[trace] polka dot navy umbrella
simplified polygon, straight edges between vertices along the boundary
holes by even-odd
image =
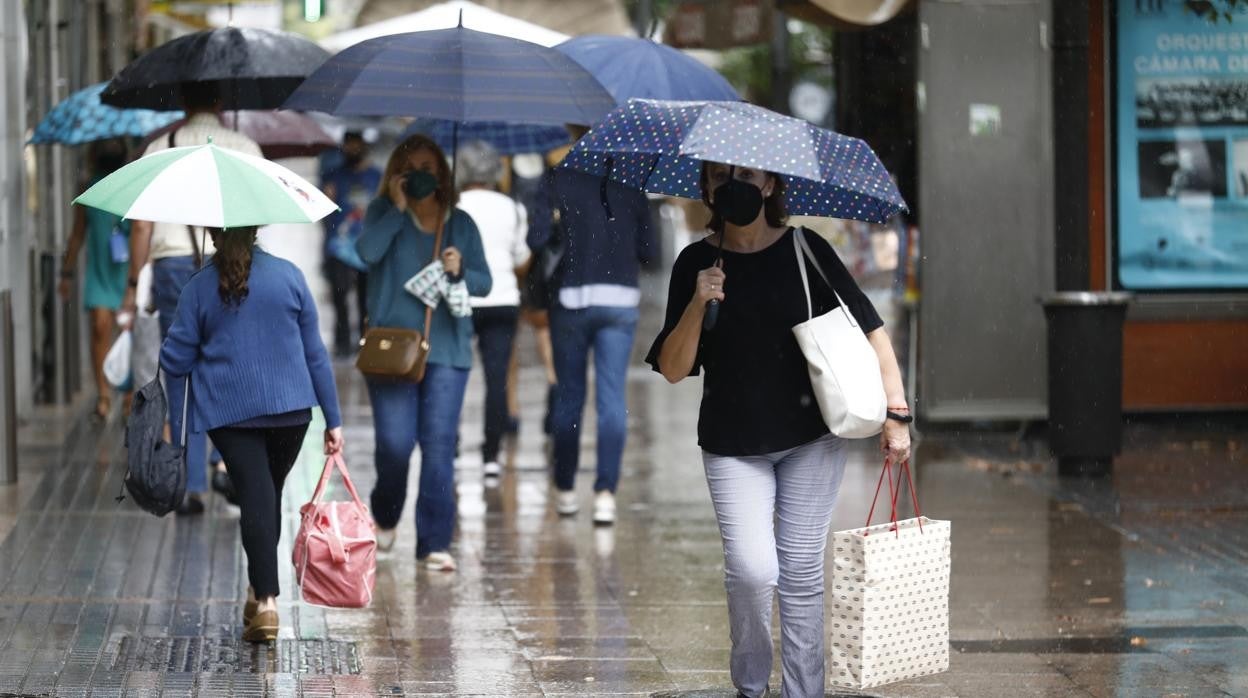
[[[784,177],[786,184],[786,206],[789,214],[840,218],[880,223],[907,207],[885,167],[866,143],[751,104],[719,101],[691,102],[634,99],[612,111],[577,144],[560,165],[601,176],[642,191],[691,198],[700,198],[699,174],[702,160],[772,171]]]

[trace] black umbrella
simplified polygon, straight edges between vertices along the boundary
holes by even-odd
[[[329,53],[304,37],[293,33],[251,28],[229,27],[195,33],[175,39],[153,49],[129,64],[116,75],[100,97],[104,104],[118,107],[163,110],[180,110],[180,86],[184,83],[204,83],[218,85],[223,109],[277,109],[308,75],[329,58]]]

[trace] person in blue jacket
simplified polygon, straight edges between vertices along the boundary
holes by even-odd
[[[464,394],[473,360],[471,316],[456,316],[446,298],[438,300],[429,328],[425,327],[426,304],[404,288],[404,283],[433,262],[437,226],[443,224],[442,246],[438,258],[450,283],[463,281],[470,296],[486,296],[493,285],[479,232],[471,217],[456,207],[457,197],[447,160],[435,141],[416,134],[402,142],[392,153],[384,172],[378,195],[367,208],[363,230],[355,247],[368,267],[367,308],[370,327],[410,329],[422,332],[431,345],[425,375],[420,383],[366,380],[374,419],[377,482],[371,495],[371,511],[378,528],[378,548],[384,551],[393,547],[407,492],[410,457],[418,442],[421,454],[419,490],[416,505],[416,555],[428,569],[449,572],[457,567],[449,550],[455,521],[454,461]]]
[[[244,641],[271,642],[277,638],[279,623],[275,598],[279,593],[277,547],[281,530],[281,500],[283,484],[299,453],[312,417],[311,408],[319,405],[325,417],[324,453],[340,453],[343,443],[340,410],[329,356],[320,336],[316,305],[302,273],[291,263],[255,248],[256,227],[223,230],[209,228],[216,250],[210,263],[190,278],[179,298],[175,317],[161,350],[160,363],[170,383],[190,379],[189,431],[206,431],[222,453],[239,499],[242,541],[247,557],[250,586],[244,612]]]

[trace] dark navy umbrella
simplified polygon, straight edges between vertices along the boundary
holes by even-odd
[[[206,83],[218,86],[224,109],[276,109],[306,77],[329,57],[329,53],[304,37],[293,33],[262,29],[230,27],[198,32],[172,40],[149,51],[122,69],[109,84],[102,96],[102,101],[112,106],[164,110],[180,110],[180,88],[183,83]]]
[[[416,116],[459,122],[497,121],[558,126],[565,124],[592,125],[616,105],[612,97],[591,74],[559,51],[521,40],[460,28],[406,33],[379,37],[348,47],[321,66],[289,97],[284,108],[344,115],[377,116]]]
[[[697,199],[701,196],[699,181],[701,162],[710,161],[766,170],[780,175],[786,182],[786,208],[790,214],[841,218],[880,223],[907,207],[884,165],[865,142],[745,102],[683,102],[634,99],[614,111],[576,144],[560,166],[588,172],[643,191]]]
[[[647,39],[600,35],[583,35],[568,40],[554,47],[591,72],[620,105],[632,98],[675,100],[740,100],[738,93],[719,73],[679,50]]]
[[[124,136],[142,137],[181,118],[181,112],[162,112],[144,109],[121,109],[102,104],[99,96],[108,83],[100,83],[75,92],[54,106],[37,126],[30,144],[53,143],[71,145]]]
[[[494,147],[500,154],[507,155],[526,153],[544,153],[568,144],[571,139],[567,130],[561,126],[548,126],[499,122],[471,122],[459,123],[446,120],[420,119],[408,126],[401,136],[402,140],[413,134],[420,133],[428,135],[447,153],[454,153],[456,142],[484,141]]]

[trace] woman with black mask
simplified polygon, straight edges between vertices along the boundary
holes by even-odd
[[[115,313],[121,305],[127,286],[129,235],[129,223],[112,214],[92,207],[76,206],[73,225],[62,264],[58,291],[62,300],[68,300],[72,291],[79,254],[85,248],[85,276],[83,284],[83,304],[89,315],[92,366],[98,393],[94,416],[98,421],[107,418],[111,409],[112,389],[103,373],[103,363],[113,340]],[[126,149],[119,140],[97,142],[92,149],[90,187],[126,163]]]
[[[406,497],[410,457],[417,442],[421,451],[420,479],[416,510],[416,556],[430,570],[451,572],[457,567],[449,549],[455,520],[454,459],[463,399],[473,358],[471,313],[453,312],[451,296],[439,299],[426,328],[426,302],[404,288],[407,282],[436,261],[450,286],[462,280],[470,296],[487,296],[492,282],[479,232],[471,217],[455,206],[457,199],[448,164],[440,148],[430,139],[416,134],[398,145],[388,161],[377,198],[370,203],[356,248],[368,268],[367,308],[370,328],[399,328],[419,331],[430,343],[426,372],[420,382],[367,379],[375,426],[375,462],[378,478],[370,500],[380,550],[392,548]],[[435,255],[438,229],[442,230],[440,251]]]
[[[683,249],[672,271],[665,325],[646,360],[672,384],[706,369],[698,430],[706,475],[723,541],[732,647],[730,668],[734,684],[743,696],[763,696],[772,667],[771,621],[773,592],[779,589],[784,696],[823,696],[825,671],[823,581],[825,541],[847,457],[844,441],[828,432],[813,394],[806,361],[790,328],[808,319],[808,308],[792,236],[801,235],[836,291],[835,295],[807,263],[812,311],[816,316],[837,307],[840,296],[876,351],[891,414],[881,438],[881,447],[896,463],[909,457],[908,413],[899,367],[879,315],[827,242],[815,234],[785,225],[784,180],[769,171],[704,162],[700,180],[704,203],[711,209],[710,236]],[[719,315],[714,323],[704,323],[709,311]]]

